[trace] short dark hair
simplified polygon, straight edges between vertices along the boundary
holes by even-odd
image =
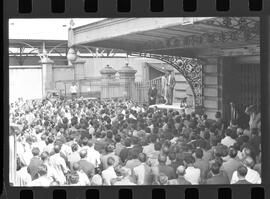
[[[187,155],[184,159],[184,161],[188,164],[193,164],[195,162],[195,158],[193,156],[189,155]]]
[[[144,153],[140,153],[138,157],[139,161],[142,162],[146,162],[147,158],[146,154]]]
[[[117,143],[119,143],[121,140],[121,136],[118,134],[116,134],[114,138]]]
[[[41,176],[43,176],[47,174],[47,166],[43,164],[39,166],[38,169],[38,174]]]
[[[237,151],[234,147],[230,147],[229,151],[229,155],[231,158],[235,158],[237,155]]]
[[[113,134],[111,130],[107,131],[107,138],[110,138],[110,140],[113,136]]]
[[[237,170],[238,175],[242,177],[245,177],[247,175],[247,171],[248,171],[246,167],[242,165],[243,166],[240,166]]]
[[[197,158],[201,159],[203,156],[203,150],[199,148],[195,150],[195,154],[196,158]]]
[[[162,147],[162,144],[160,142],[156,142],[154,145],[154,150],[156,151],[160,151]]]
[[[220,164],[216,162],[214,162],[211,167],[211,169],[212,173],[216,175],[219,174],[220,170]]]
[[[128,137],[126,140],[125,138],[124,145],[127,147],[131,146],[131,141]]]

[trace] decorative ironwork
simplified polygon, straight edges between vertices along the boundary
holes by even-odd
[[[150,58],[157,59],[169,64],[175,68],[177,70],[184,76],[191,88],[194,96],[194,103],[195,107],[199,107],[203,105],[202,98],[202,64],[199,59],[194,58],[190,58],[174,56],[156,54],[144,53],[130,53],[130,55]]]
[[[173,37],[166,40],[166,42],[155,43],[151,43],[147,44],[147,48],[142,47],[140,51],[144,52],[150,49],[152,50],[157,49],[163,49],[163,48],[167,49],[179,47],[180,48],[205,48],[210,46],[212,47],[226,45],[224,46],[236,44],[234,42],[245,44],[249,43],[252,44],[259,44],[260,34],[260,23],[258,18],[246,17],[228,17],[220,18],[216,17],[211,19],[200,21],[194,22],[194,24],[203,25],[208,25],[210,30],[212,28],[214,29],[212,31],[208,31],[202,34],[196,34],[190,35],[183,37]]]

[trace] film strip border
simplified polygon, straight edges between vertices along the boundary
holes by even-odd
[[[78,12],[87,14],[96,13],[124,13],[134,13],[143,11],[145,13],[151,13],[176,12],[180,14],[184,13],[203,12],[205,7],[209,15],[209,10],[223,13],[226,12],[236,12],[240,10],[246,12],[254,12],[256,13],[260,11],[265,12],[263,11],[269,10],[269,4],[267,0],[240,0],[236,1],[228,0],[206,0],[202,1],[196,0],[172,0],[168,1],[164,0],[116,0],[112,1],[100,0],[83,0],[79,1],[71,0],[48,0],[44,1],[40,0],[12,0],[10,1],[5,1],[7,7],[11,8],[15,8],[14,13],[22,14],[24,15],[29,14],[33,14],[44,15],[46,11],[46,13],[55,14],[68,13],[73,14],[73,12]],[[38,8],[42,7],[42,10],[38,9]],[[10,8],[9,11],[13,11]],[[9,12],[10,14],[13,12]]]
[[[65,0],[51,0],[51,12],[56,13],[61,13],[65,12]],[[84,0],[83,4],[85,13],[86,12],[98,12],[99,0]],[[33,0],[19,0],[19,7],[18,11],[21,13],[31,13],[33,5]],[[132,0],[117,0],[117,11],[120,12],[130,12],[131,10],[132,4]],[[164,9],[164,0],[150,0],[149,5],[149,9],[153,12],[162,12]],[[191,12],[196,11],[197,7],[197,1],[195,0],[183,0],[183,10],[187,12]],[[216,0],[216,10],[219,11],[228,11],[230,8],[230,0]],[[258,11],[262,10],[262,0],[249,0],[248,2],[249,10],[252,11]]]
[[[37,188],[33,189],[29,188],[20,190],[16,188],[15,192],[8,197],[24,199],[24,198],[31,199],[41,199],[45,198],[60,199],[103,199],[108,198],[115,199],[113,198],[124,199],[150,198],[155,199],[202,199],[206,198],[221,199],[236,199],[240,198],[251,199],[266,199],[270,195],[266,196],[264,189],[261,187],[256,187],[238,186],[230,188],[226,187],[222,187],[215,189],[210,187],[190,188],[186,188],[180,186],[176,187],[157,188],[143,187],[125,188],[111,187],[107,187],[104,189],[93,188],[89,189],[79,189],[75,187],[68,187],[68,189],[62,188],[64,187],[58,189],[54,188],[47,189]]]

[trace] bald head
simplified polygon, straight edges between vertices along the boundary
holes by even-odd
[[[87,155],[87,150],[81,150],[80,153],[79,153],[81,158],[85,158]]]

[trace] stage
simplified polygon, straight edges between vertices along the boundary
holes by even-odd
[[[180,104],[181,103],[175,103],[171,105],[162,104],[158,104],[150,105],[149,108],[165,109],[170,110],[175,110],[180,112],[185,111],[185,113],[189,114],[193,111],[195,110],[192,108],[181,107]]]

